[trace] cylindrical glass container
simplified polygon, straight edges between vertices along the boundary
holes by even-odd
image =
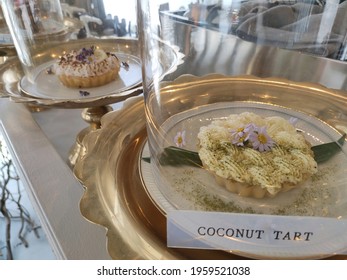
[[[130,1],[126,7],[120,8],[111,0],[89,1],[30,0],[24,0],[18,1],[0,0],[5,27],[1,29],[5,39],[10,39],[23,68],[24,76],[20,84],[20,90],[32,96],[52,99],[72,97],[63,89],[56,94],[47,94],[47,90],[41,84],[47,85],[51,82],[56,83],[55,75],[51,75],[49,80],[47,74],[54,74],[54,62],[66,53],[92,47],[100,48],[108,52],[120,51],[126,44],[126,40],[117,40],[127,38],[137,45],[136,10],[135,0]],[[110,88],[105,92],[101,91],[99,95],[108,94],[118,89]],[[57,53],[53,49],[58,46],[64,50]],[[114,44],[108,44],[108,42],[114,40]],[[54,88],[60,88],[58,82]],[[76,40],[81,44],[75,44]]]
[[[147,121],[148,142],[155,185],[163,196],[165,211],[169,209],[193,209],[249,213],[335,217],[345,215],[347,157],[345,147],[338,141],[347,131],[346,91],[347,87],[346,37],[347,25],[347,3],[334,0],[322,1],[160,1],[138,0],[139,31],[142,47],[144,96]],[[267,163],[263,160],[264,154],[281,146],[281,140],[271,133],[266,121],[258,123],[253,115],[247,122],[243,121],[237,126],[234,121],[245,114],[254,114],[261,118],[280,118],[293,127],[313,151],[316,165],[311,171],[301,172],[302,165],[292,166],[279,175],[280,165],[272,165],[272,171],[265,171]],[[183,59],[174,72],[161,78],[157,65],[165,58],[162,54],[159,41],[180,49]],[[326,148],[312,148],[324,143],[334,143],[339,151],[333,157]],[[248,194],[248,186],[258,186],[265,194]],[[277,175],[286,177],[273,190]],[[239,154],[231,160],[227,153],[236,149]],[[255,153],[249,158],[242,152],[246,148]],[[279,162],[283,161],[288,149],[283,156],[271,155]],[[256,166],[255,157],[262,163],[256,171],[250,167]],[[322,163],[319,156],[330,158]],[[297,176],[295,180],[288,179],[291,175]],[[286,185],[294,189],[287,192]],[[252,126],[252,134],[246,134]],[[259,126],[268,129],[261,131]]]
[[[38,0],[24,0],[18,1],[6,0],[2,0],[1,3],[2,12],[4,17],[12,39],[12,42],[16,49],[18,57],[22,64],[25,74],[29,80],[32,80],[33,70],[38,64],[33,56],[33,53],[47,44],[54,41],[61,42],[68,39],[68,31],[64,24],[61,6],[59,0],[48,1]]]

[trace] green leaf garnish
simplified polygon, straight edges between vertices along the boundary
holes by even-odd
[[[191,151],[173,146],[170,146],[165,148],[159,159],[161,165],[167,165],[175,166],[182,165],[186,165],[198,167],[202,167],[202,163],[199,156],[197,152]],[[336,142],[331,142],[314,146],[311,148],[314,154],[314,158],[317,163],[322,163],[328,160],[341,150],[341,148],[345,141],[346,134],[343,134],[340,139]],[[142,158],[146,162],[150,163],[150,157]]]
[[[344,143],[346,134],[343,134],[340,139],[336,142],[331,142],[314,146],[311,148],[314,153],[314,158],[317,163],[322,163],[328,160],[333,157],[336,153],[340,151],[342,146]]]
[[[148,163],[152,162],[151,161],[150,157],[143,157],[142,160]]]
[[[165,165],[170,165],[174,166],[179,165],[188,165],[198,167],[202,167],[202,163],[199,156],[197,152],[195,152],[180,148],[174,146],[170,146],[165,148],[159,159],[160,164]]]

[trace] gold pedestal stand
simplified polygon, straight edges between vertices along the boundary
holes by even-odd
[[[129,98],[139,95],[143,93],[141,72],[142,64],[140,58],[139,42],[137,38],[119,38],[101,39],[90,38],[81,40],[71,40],[67,42],[59,43],[64,40],[57,40],[40,48],[33,54],[33,58],[37,63],[39,76],[41,80],[33,85],[24,85],[20,82],[25,78],[20,60],[15,56],[8,59],[0,56],[0,97],[9,97],[12,101],[20,103],[25,103],[32,112],[36,112],[50,108],[78,109],[85,108],[82,113],[82,118],[90,125],[80,132],[77,137],[74,145],[70,150],[67,163],[72,167],[74,167],[79,158],[84,155],[82,144],[85,135],[94,130],[100,129],[100,123],[101,117],[112,109],[109,105],[124,101]],[[104,92],[98,90],[87,97],[82,97],[79,95],[69,95],[64,98],[62,93],[66,90],[57,79],[45,79],[46,71],[39,71],[41,66],[56,60],[61,54],[71,50],[77,50],[86,46],[94,46],[99,48],[116,54],[128,67],[122,66],[119,73],[118,83],[115,83],[113,88]],[[160,62],[161,78],[174,71],[179,63],[182,55],[178,53],[176,49],[165,43],[158,41],[161,46],[162,53],[167,57],[162,65]],[[47,92],[47,88],[54,88],[55,86],[58,90]]]
[[[107,105],[102,106],[98,106],[83,109],[81,114],[83,119],[90,125],[78,133],[75,143],[70,150],[68,159],[70,167],[73,168],[79,159],[84,156],[85,152],[82,144],[84,137],[92,131],[99,129],[101,126],[101,120],[102,116],[111,111],[112,111],[112,107]]]

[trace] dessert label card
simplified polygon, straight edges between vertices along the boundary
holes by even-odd
[[[167,247],[186,248],[214,249],[229,250],[261,257],[312,257],[327,254],[347,254],[347,220],[343,219],[311,217],[278,216],[211,212],[191,211],[170,211],[167,217]]]

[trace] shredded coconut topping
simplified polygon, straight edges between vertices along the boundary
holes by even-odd
[[[280,117],[273,117],[263,118],[253,113],[246,112],[239,115],[231,115],[225,119],[214,121],[209,125],[201,128],[198,135],[200,148],[199,155],[202,161],[207,168],[214,173],[223,178],[246,184],[250,186],[259,186],[272,194],[276,193],[286,184],[296,185],[317,172],[317,164],[314,159],[310,144],[305,139],[303,135],[297,132],[295,128],[291,123]],[[239,146],[232,143],[232,137],[229,131],[238,131],[239,127],[243,127],[249,123],[253,123],[262,127],[266,127],[269,135],[275,142],[274,146],[267,151],[261,152],[248,146]]]
[[[54,72],[58,75],[62,75],[80,77],[90,77],[102,75],[106,73],[111,70],[116,69],[120,67],[120,63],[118,58],[115,54],[98,49],[93,46],[90,48],[83,48],[79,50],[73,50],[67,53],[60,57],[59,61],[55,65],[55,70]]]

